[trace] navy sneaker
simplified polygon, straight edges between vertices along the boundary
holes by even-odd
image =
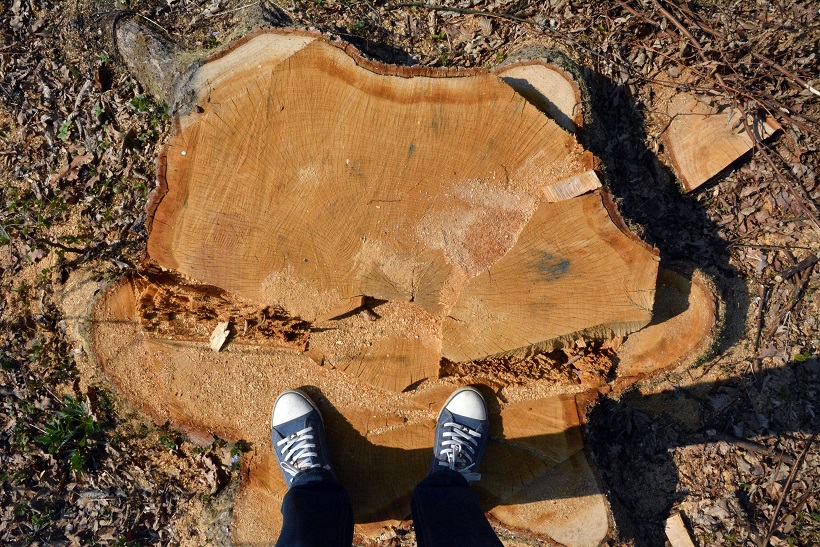
[[[332,472],[329,460],[323,420],[319,410],[311,399],[302,390],[290,390],[282,393],[276,400],[272,413],[271,430],[272,444],[286,483],[289,488],[297,475],[305,470],[322,468]]]
[[[480,479],[477,469],[485,452],[489,433],[489,425],[487,408],[483,396],[473,387],[464,387],[457,390],[448,398],[438,417],[435,436],[433,461],[428,474],[445,469],[453,470],[462,474],[469,483]]]

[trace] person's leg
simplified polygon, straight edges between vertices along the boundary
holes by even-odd
[[[446,469],[429,474],[414,490],[411,500],[411,511],[419,547],[445,546],[450,547],[473,547],[498,546],[502,545],[489,523],[466,479],[459,472]]]
[[[299,389],[282,393],[275,403],[272,415],[271,432],[273,447],[289,491],[284,497],[282,507],[283,527],[276,545],[280,547],[348,547],[352,544],[353,530],[353,517],[351,504],[347,491],[336,480],[332,472],[321,414],[311,399]]]
[[[460,388],[448,399],[439,416],[435,434],[434,453],[430,471],[427,476],[414,490],[411,500],[411,510],[419,547],[435,547],[440,546],[455,547],[466,546],[481,547],[502,545],[489,523],[482,508],[468,484],[479,479],[480,475],[476,472],[486,448],[489,425],[486,406],[483,398],[478,391],[472,388]]]
[[[349,547],[352,543],[353,529],[353,515],[350,500],[346,489],[337,482],[330,472],[323,469],[314,469],[298,474],[294,479],[282,503],[283,525],[276,547],[311,546]]]

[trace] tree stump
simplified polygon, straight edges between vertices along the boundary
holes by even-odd
[[[480,383],[491,407],[491,439],[477,492],[494,523],[515,533],[570,545],[598,545],[606,536],[611,521],[608,505],[583,450],[582,426],[587,410],[613,373],[624,370],[622,385],[702,351],[697,334],[675,346],[673,360],[648,363],[614,355],[623,338],[653,320],[659,254],[629,231],[595,173],[596,159],[566,130],[580,127],[578,89],[565,73],[542,62],[520,64],[498,72],[384,66],[364,59],[351,47],[299,32],[273,31],[255,34],[185,72],[172,87],[178,130],[159,158],[158,185],[149,203],[148,259],[139,273],[106,290],[95,306],[90,338],[93,353],[122,396],[161,423],[170,422],[197,440],[214,436],[251,441],[253,449],[243,456],[243,480],[235,511],[233,534],[239,544],[270,544],[281,526],[280,503],[286,489],[269,444],[270,407],[282,390],[306,385],[324,412],[336,473],[351,492],[359,537],[369,538],[409,517],[408,496],[429,465],[436,413],[457,386]],[[710,335],[716,317],[712,292],[687,290],[683,278],[679,304],[667,319],[699,322],[694,331]],[[219,322],[229,322],[228,344],[218,353],[209,349],[209,334]],[[649,348],[662,328],[642,343],[627,342],[629,357]],[[583,349],[587,342],[609,345],[600,356]],[[559,107],[562,126],[546,114]],[[706,309],[680,319],[681,309]],[[582,351],[571,363],[568,351]]]

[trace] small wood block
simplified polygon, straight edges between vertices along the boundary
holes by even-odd
[[[658,275],[658,283],[652,323],[643,329],[630,335],[617,351],[619,362],[617,370],[618,378],[616,388],[621,389],[646,376],[686,363],[693,363],[710,349],[713,342],[712,332],[716,325],[719,314],[719,303],[712,285],[699,271],[690,278],[672,270],[661,268]]]
[[[574,176],[552,185],[544,188],[544,192],[547,202],[552,203],[571,199],[602,187],[600,180],[594,171],[587,171],[587,172]]]
[[[678,512],[668,518],[665,527],[665,532],[668,540],[672,547],[696,547],[683,520],[680,512]]]
[[[658,123],[665,128],[662,137],[672,165],[682,185],[687,192],[695,190],[752,149],[755,145],[744,126],[741,113],[734,108],[709,104],[707,100],[687,92],[676,92],[672,86],[684,84],[692,79],[691,75],[685,74],[669,83],[670,87],[656,86],[655,116]],[[747,122],[758,140],[764,140],[772,136],[780,127],[775,120],[749,116]]]

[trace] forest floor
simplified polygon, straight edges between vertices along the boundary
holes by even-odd
[[[541,43],[565,53],[577,64],[590,95],[583,144],[601,159],[607,184],[631,226],[660,251],[662,260],[702,271],[714,280],[726,308],[724,330],[714,357],[602,401],[590,415],[586,440],[615,516],[610,545],[664,545],[666,518],[680,511],[699,545],[820,545],[820,443],[813,441],[820,425],[820,269],[815,265],[820,248],[820,155],[820,93],[810,86],[820,87],[820,13],[812,0],[789,2],[750,0],[681,3],[655,0],[442,0],[441,5],[355,0],[130,0],[123,4],[99,0],[3,0],[0,6],[0,468],[0,543],[7,545],[74,544],[227,544],[242,445],[218,440],[206,448],[193,445],[169,427],[157,427],[120,401],[67,330],[71,321],[58,306],[63,285],[77,268],[90,269],[98,279],[113,280],[137,268],[145,250],[144,204],[154,184],[154,160],[173,129],[166,105],[157,104],[128,73],[110,38],[117,11],[127,9],[186,48],[214,51],[260,25],[310,28],[356,45],[365,55],[390,63],[492,68],[527,43]],[[783,126],[779,134],[690,194],[683,193],[666,161],[654,87],[658,75],[676,75],[687,68],[697,77],[688,88],[707,104],[767,113]],[[385,541],[403,544],[402,535]]]

